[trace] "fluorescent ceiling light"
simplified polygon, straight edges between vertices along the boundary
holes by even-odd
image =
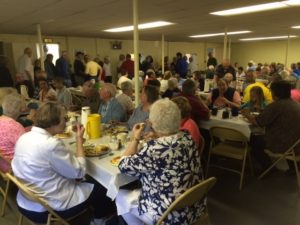
[[[154,22],[153,22],[141,24],[138,25],[138,29],[146,29],[160,27],[170,25],[174,24],[173,23],[164,21],[156,21]],[[110,32],[122,32],[131,31],[135,28],[132,26],[123,26],[125,27],[114,28],[105,30],[103,31]]]
[[[300,29],[300,25],[298,26],[293,26],[290,28],[296,29]]]
[[[224,31],[223,33],[214,33],[210,34],[196,35],[190,36],[188,37],[195,38],[199,38],[210,37],[217,36],[221,36],[225,35]],[[227,32],[227,35],[233,35],[240,34],[251,33],[251,31],[235,31],[233,32]]]
[[[227,10],[218,11],[210,13],[210,14],[222,16],[226,16],[243,14],[250,13],[265,11],[278,9],[283,8],[291,7],[296,6],[300,6],[300,1],[298,0],[289,0],[285,1],[275,2],[262,4],[247,6],[245,7],[235,8]]]
[[[281,39],[294,38],[298,36],[293,35],[287,36],[287,35],[285,36],[278,36],[266,37],[262,37],[250,38],[238,39],[241,41],[253,41],[262,40],[266,40]]]

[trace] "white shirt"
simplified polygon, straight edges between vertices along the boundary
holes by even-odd
[[[198,65],[197,67],[196,63],[193,62],[189,63],[188,68],[188,69],[191,73],[191,74],[196,71],[198,70]]]
[[[31,185],[42,191],[44,193],[43,197],[54,210],[62,211],[75,206],[85,201],[91,193],[93,188],[93,184],[87,183],[81,183],[74,180],[79,179],[84,177],[86,170],[86,162],[84,157],[77,157],[65,147],[62,141],[53,137],[44,129],[33,126],[31,131],[26,133],[19,138],[15,146],[15,153],[12,162],[12,168],[15,176],[22,180],[27,185]],[[38,212],[46,211],[41,205],[26,198],[18,191],[17,202],[19,206],[25,209]]]
[[[105,72],[105,76],[112,76],[111,71],[111,64],[109,63],[105,64],[107,63],[104,63],[103,68]]]
[[[163,80],[160,81],[161,85],[160,88],[160,92],[163,93],[168,89],[168,80],[163,79]]]
[[[25,71],[29,72],[30,76],[31,76],[31,80],[34,81],[34,68],[32,64],[31,58],[28,55],[24,54],[18,59],[18,63],[17,67],[18,73],[20,73],[23,77],[24,80],[30,80],[30,79],[27,75]]]

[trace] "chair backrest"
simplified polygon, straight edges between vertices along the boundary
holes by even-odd
[[[37,195],[38,191],[35,190],[31,187],[29,187],[24,184],[17,178],[13,175],[9,173],[5,174],[7,175],[8,179],[16,185],[22,193],[27,198],[40,204],[57,220],[61,223],[65,225],[69,225],[69,223],[67,222],[54,211],[49,205],[46,201]]]
[[[239,131],[234,129],[222,127],[212,127],[210,130],[211,135],[212,137],[216,137],[220,139],[221,140],[234,141],[238,142],[242,142],[247,143],[248,140],[246,136],[244,135]]]
[[[200,146],[198,147],[200,154],[200,158],[202,156],[204,149],[205,145],[205,141],[202,135],[200,135]]]
[[[216,177],[212,177],[207,179],[192,187],[178,197],[169,207],[163,214],[162,216],[156,224],[157,225],[159,225],[163,223],[163,222],[172,211],[174,211],[182,209],[186,207],[191,206],[196,203],[203,199],[207,194],[209,190],[213,187],[216,182]]]
[[[290,149],[296,150],[300,150],[300,137],[292,146]]]
[[[11,173],[11,161],[10,161],[7,159],[0,153],[0,174],[4,179],[6,176],[7,171],[9,173]]]

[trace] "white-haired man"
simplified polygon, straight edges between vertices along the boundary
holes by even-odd
[[[126,118],[126,114],[125,111],[122,106],[117,100],[115,97],[116,93],[116,89],[115,85],[108,83],[104,83],[101,87],[100,91],[99,92],[101,100],[100,106],[98,112],[101,116],[101,121],[104,123],[108,123],[112,121],[123,122],[125,122]]]

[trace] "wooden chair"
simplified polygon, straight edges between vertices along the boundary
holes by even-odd
[[[276,159],[271,166],[264,171],[259,177],[259,179],[263,178],[272,168],[282,160],[284,159],[293,161],[294,163],[296,173],[297,181],[297,182],[300,189],[300,179],[299,168],[297,162],[299,162],[300,160],[300,153],[296,154],[295,151],[297,148],[300,149],[300,137],[286,152],[282,153],[274,153],[269,150],[265,150],[266,154],[267,154],[272,158],[276,158]]]
[[[4,187],[0,187],[0,192],[3,196],[3,200],[1,208],[0,216],[3,217],[5,213],[5,210],[7,203],[8,194],[10,185],[10,181],[7,176],[6,173],[11,173],[11,162],[5,158],[0,154],[0,175],[3,180],[5,185]]]
[[[160,225],[165,223],[163,222],[168,216],[171,212],[179,210],[189,206],[191,206],[200,201],[208,194],[209,190],[213,187],[216,182],[216,178],[215,177],[211,177],[201,182],[193,187],[189,189],[178,197],[169,207],[163,214],[162,216],[156,224],[156,225]],[[207,209],[203,217],[199,218],[194,224],[195,225],[209,224],[209,217]]]
[[[212,127],[210,130],[211,138],[211,145],[208,158],[207,169],[206,175],[208,174],[208,170],[210,166],[218,167],[219,168],[236,173],[240,175],[240,180],[239,189],[241,190],[242,188],[245,168],[247,157],[249,158],[250,166],[253,175],[253,171],[251,161],[248,144],[248,139],[239,131],[234,129],[221,127]],[[223,157],[242,161],[242,165],[241,170],[234,169],[227,167],[215,164],[214,165],[210,165],[210,159],[212,155],[215,155]]]
[[[45,224],[49,225],[53,223],[51,222],[57,222],[58,224],[69,225],[71,224],[67,221],[69,221],[77,217],[85,212],[87,210],[84,210],[78,214],[69,218],[65,219],[58,215],[49,205],[45,200],[37,195],[37,190],[28,187],[24,184],[17,178],[13,175],[9,173],[7,173],[7,175],[8,179],[16,185],[22,193],[25,196],[29,199],[38,203],[42,205],[48,212],[48,216],[47,223]],[[24,215],[20,214],[19,222],[18,225],[22,225],[23,223],[23,216]]]

